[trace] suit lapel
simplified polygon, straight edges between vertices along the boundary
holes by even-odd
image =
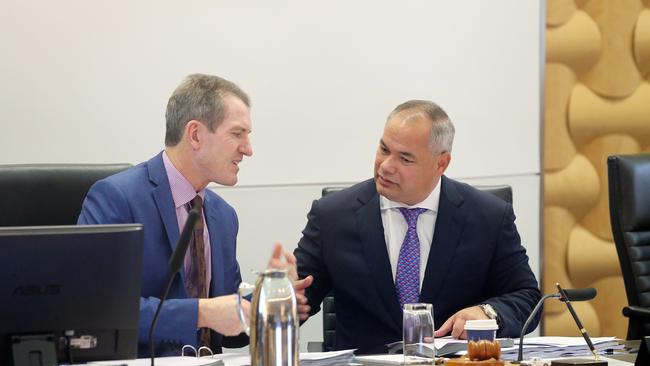
[[[421,302],[433,303],[442,286],[458,244],[459,244],[461,234],[465,219],[462,208],[463,198],[457,190],[453,182],[443,176],[441,179],[441,192],[439,205],[434,234],[426,267],[424,280],[422,286],[420,298]]]
[[[210,290],[209,294],[219,294],[224,293],[225,276],[224,273],[224,265],[223,260],[224,256],[222,252],[223,247],[219,244],[225,242],[224,232],[219,223],[223,221],[219,219],[218,214],[211,203],[212,199],[207,191],[205,195],[204,213],[206,216],[206,222],[210,239],[211,263],[211,282],[209,286]]]
[[[149,180],[156,186],[153,190],[153,196],[166,232],[168,240],[168,244],[173,252],[175,250],[179,236],[179,231],[173,199],[169,182],[164,166],[162,152],[150,160],[148,164]],[[181,275],[183,276],[184,271],[181,271]]]
[[[370,197],[360,198],[362,202],[366,201],[364,205],[356,212],[356,220],[359,230],[365,260],[382,301],[394,322],[394,326],[401,332],[402,313],[398,302],[385,240],[384,233],[379,204],[379,197],[374,188],[374,181],[371,181],[373,188]]]

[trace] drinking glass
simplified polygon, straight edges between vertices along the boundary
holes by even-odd
[[[415,303],[413,304],[405,304],[403,314],[403,342],[404,364],[412,365],[417,364],[433,364],[435,360],[434,332],[433,309],[432,304],[424,303]]]

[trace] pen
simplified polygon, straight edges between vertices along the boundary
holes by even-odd
[[[556,286],[561,295],[560,300],[566,303],[567,306],[582,335],[590,349],[596,360],[600,360],[600,359],[590,338],[586,330],[583,326],[576,313],[565,291],[561,287],[559,283],[556,283]]]

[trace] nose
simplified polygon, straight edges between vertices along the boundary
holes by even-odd
[[[239,152],[244,155],[249,157],[253,155],[252,145],[249,137],[246,137],[245,141],[244,142],[240,147]]]
[[[395,173],[395,164],[394,164],[392,156],[386,156],[380,164],[380,171],[382,174],[389,175]]]

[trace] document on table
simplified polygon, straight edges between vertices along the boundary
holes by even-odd
[[[216,358],[206,357],[196,358],[198,357],[182,356],[178,356],[174,357],[159,357],[155,358],[155,365],[158,366],[224,366],[224,362]],[[94,361],[86,364],[90,366],[151,366],[151,358],[139,358],[141,359],[124,360]]]
[[[449,337],[443,337],[441,338],[435,338],[434,342],[435,352],[436,356],[443,357],[447,357],[459,354],[464,354],[467,348],[467,340],[456,339]],[[386,345],[389,350],[389,353],[402,353],[402,341],[398,341]],[[499,338],[498,340],[502,348],[511,347],[515,342],[509,338]],[[429,346],[427,343],[425,346]]]
[[[245,353],[225,353],[197,358],[192,356],[164,357],[157,357],[155,360],[155,366],[250,366],[250,355]],[[351,362],[354,356],[354,349],[330,352],[299,353],[299,361],[301,366],[324,366],[338,364],[345,364]],[[88,363],[88,365],[99,366],[150,366],[150,358],[140,358],[142,359],[126,360],[100,361]]]
[[[534,337],[524,338],[523,347],[524,359],[528,359],[532,357],[539,357],[543,359],[590,355],[591,352],[583,337],[546,337]],[[624,350],[624,345],[620,343],[618,339],[614,337],[592,337],[591,339],[594,346],[599,353],[603,354],[605,350]],[[502,358],[505,360],[516,360],[518,355],[519,340],[515,340],[515,347],[506,348],[502,349]]]

